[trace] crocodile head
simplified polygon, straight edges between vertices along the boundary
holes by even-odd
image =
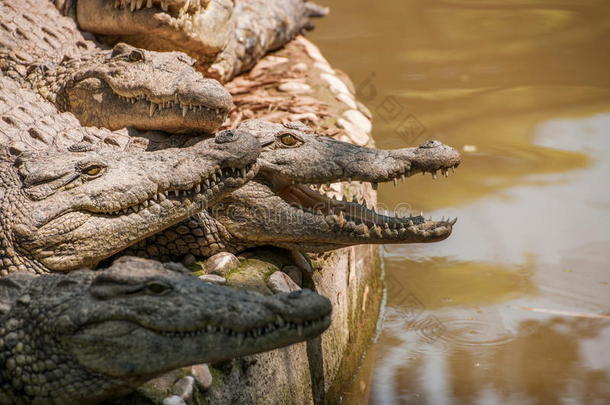
[[[67,271],[84,266],[91,266],[132,244],[182,220],[205,208],[227,193],[241,186],[255,175],[260,148],[256,139],[246,133],[223,132],[214,138],[206,140],[188,148],[146,152],[107,150],[81,150],[78,143],[73,151],[24,153],[12,161],[0,163],[0,231],[1,275],[16,270],[45,271]]]
[[[93,403],[127,393],[146,381],[173,369],[194,364],[215,362],[274,349],[310,339],[322,333],[330,324],[331,305],[328,299],[308,290],[270,296],[207,283],[189,274],[169,270],[159,263],[143,259],[123,257],[102,271],[78,270],[66,275],[46,275],[31,277],[18,273],[0,280],[0,364],[0,403]],[[15,298],[2,306],[3,296]]]
[[[456,150],[437,141],[428,141],[417,147],[392,150],[381,150],[358,146],[313,134],[306,126],[297,124],[281,125],[253,119],[242,124],[239,129],[252,134],[258,138],[263,148],[259,161],[261,168],[258,176],[245,187],[234,192],[205,214],[213,216],[232,239],[230,245],[247,246],[267,244],[310,252],[323,251],[358,244],[375,244],[433,242],[445,239],[450,235],[455,220],[433,220],[418,216],[399,217],[392,214],[382,214],[357,201],[341,201],[327,197],[317,190],[318,185],[342,181],[359,181],[372,183],[374,189],[379,182],[395,182],[419,174],[440,172],[445,175],[460,164],[460,155]]]
[[[160,51],[182,50],[199,58],[210,59],[223,49],[233,33],[233,24],[232,20],[233,0],[78,0],[76,7],[76,15],[80,27],[84,30],[103,35],[117,36],[126,42],[148,49]]]
[[[76,15],[79,25],[82,29],[98,34],[106,35],[110,41],[123,41],[143,48],[160,51],[181,50],[197,59],[197,68],[224,82],[249,69],[268,52],[279,48],[304,30],[313,27],[309,17],[324,16],[328,10],[305,0],[249,0],[245,1],[219,0],[77,0]]]
[[[28,79],[41,94],[55,103],[61,110],[72,112],[83,125],[116,129],[132,127],[142,130],[162,130],[170,132],[215,132],[225,119],[233,105],[230,93],[216,80],[205,78],[193,68],[194,60],[182,52],[152,52],[121,43],[109,51],[101,52],[88,57],[73,59],[66,57],[58,66],[34,65],[29,69]]]

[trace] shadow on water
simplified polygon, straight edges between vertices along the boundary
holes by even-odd
[[[335,67],[345,70],[356,83],[360,99],[374,115],[374,135],[379,147],[391,148],[411,146],[433,137],[462,150],[464,163],[447,179],[434,180],[420,175],[397,187],[381,185],[379,204],[389,208],[401,206],[436,217],[447,215],[460,217],[450,239],[432,245],[388,246],[384,249],[388,303],[383,329],[351,387],[345,387],[345,404],[610,404],[610,231],[610,85],[608,39],[610,32],[610,3],[606,1],[551,0],[445,0],[441,1],[389,0],[377,4],[361,0],[334,0],[329,18],[320,21],[312,37]]]

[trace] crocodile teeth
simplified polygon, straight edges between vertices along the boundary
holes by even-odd
[[[185,105],[183,105],[182,108],[182,116],[185,117],[188,110],[188,107]]]
[[[152,103],[150,105],[149,111],[149,115],[151,118],[154,114],[156,109],[156,104]]]

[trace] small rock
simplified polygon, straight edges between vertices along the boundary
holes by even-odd
[[[366,133],[370,134],[372,130],[372,124],[370,120],[361,112],[356,109],[345,111],[342,115],[343,117],[359,127]]]
[[[288,118],[287,122],[294,122],[298,121],[302,122],[304,121],[308,121],[314,124],[314,125],[318,123],[319,122],[319,118],[316,114],[311,112],[306,112],[308,113],[290,114]]]
[[[308,69],[308,68],[307,64],[303,62],[299,62],[292,67],[292,71],[296,73],[302,73],[307,71]]]
[[[322,55],[318,48],[311,42],[306,39],[302,36],[298,36],[295,40],[295,42],[300,43],[304,47],[307,54],[314,60],[320,62],[326,62],[325,58]]]
[[[303,283],[303,277],[301,269],[300,270],[297,266],[291,265],[287,265],[282,268],[282,271],[288,275],[296,284],[302,287]]]
[[[207,364],[196,365],[192,366],[192,374],[195,380],[199,387],[203,391],[207,391],[211,386],[213,382],[213,378]]]
[[[357,106],[359,111],[362,112],[365,116],[367,118],[370,120],[372,120],[372,114],[368,108],[362,103],[358,101],[356,101]]]
[[[345,93],[341,93],[337,95],[336,96],[337,99],[345,104],[352,109],[356,109],[357,105],[355,101],[352,97]]]
[[[369,140],[368,134],[363,131],[357,126],[351,122],[340,117],[337,121],[337,126],[344,128],[351,142],[357,145],[362,146],[366,145]]]
[[[214,274],[218,275],[223,276],[229,271],[239,266],[239,259],[234,255],[230,253],[226,252],[222,252],[212,256],[206,260],[205,265],[206,273],[210,274]]]
[[[306,272],[310,274],[313,273],[313,268],[310,261],[307,256],[300,252],[296,250],[290,249],[289,251],[289,255],[292,260],[301,270]]]
[[[317,69],[325,73],[332,74],[333,76],[335,72],[334,71],[332,67],[326,62],[322,63],[323,62],[315,62],[314,65]]]
[[[174,396],[168,397],[163,400],[162,404],[165,405],[187,405],[187,404],[183,399],[178,396]]]
[[[274,56],[272,55],[268,55],[257,63],[250,72],[249,75],[252,77],[257,77],[261,75],[266,71],[272,69],[277,66],[284,63],[288,62],[288,58]]]
[[[275,293],[285,293],[290,292],[297,291],[301,289],[289,276],[281,271],[275,271],[269,278],[267,283],[270,289]]]
[[[185,376],[177,381],[172,388],[172,392],[177,396],[187,402],[192,398],[195,385],[195,379],[191,376]]]
[[[311,92],[311,87],[304,83],[296,81],[289,81],[291,82],[286,82],[279,85],[278,88],[279,91],[297,94]]]
[[[199,279],[203,281],[209,282],[221,285],[226,284],[227,281],[226,278],[215,274],[208,274],[200,276],[199,275]]]
[[[331,91],[336,95],[344,93],[348,95],[352,95],[351,94],[346,84],[342,81],[335,75],[326,73],[322,73],[320,76],[329,86]]]
[[[364,114],[357,110],[348,110],[343,113],[342,118],[337,119],[337,125],[345,129],[347,134],[354,143],[362,146],[368,143],[372,127],[371,121],[368,120]]]
[[[197,260],[194,255],[190,254],[186,254],[182,259],[182,264],[187,267],[193,265]]]
[[[350,77],[347,73],[340,69],[333,69],[335,70],[335,74],[346,86],[351,94],[354,95],[356,94],[356,90],[354,85],[350,78]]]

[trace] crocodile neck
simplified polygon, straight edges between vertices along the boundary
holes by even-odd
[[[40,59],[33,61],[25,61],[20,59],[14,55],[0,54],[0,65],[7,76],[16,81],[23,87],[31,89],[53,104],[61,111],[69,111],[69,103],[66,95],[64,89],[73,83],[73,74],[82,66],[91,61],[91,57],[75,59],[65,58],[60,64],[46,63]]]
[[[28,213],[24,212],[20,209],[23,198],[18,188],[19,183],[16,174],[10,169],[0,167],[0,212],[4,213],[0,217],[0,277],[4,277],[11,273],[19,271],[25,271],[39,274],[48,273],[47,269],[42,264],[15,248],[15,245],[12,234],[9,230],[12,224],[18,223],[27,226]]]

